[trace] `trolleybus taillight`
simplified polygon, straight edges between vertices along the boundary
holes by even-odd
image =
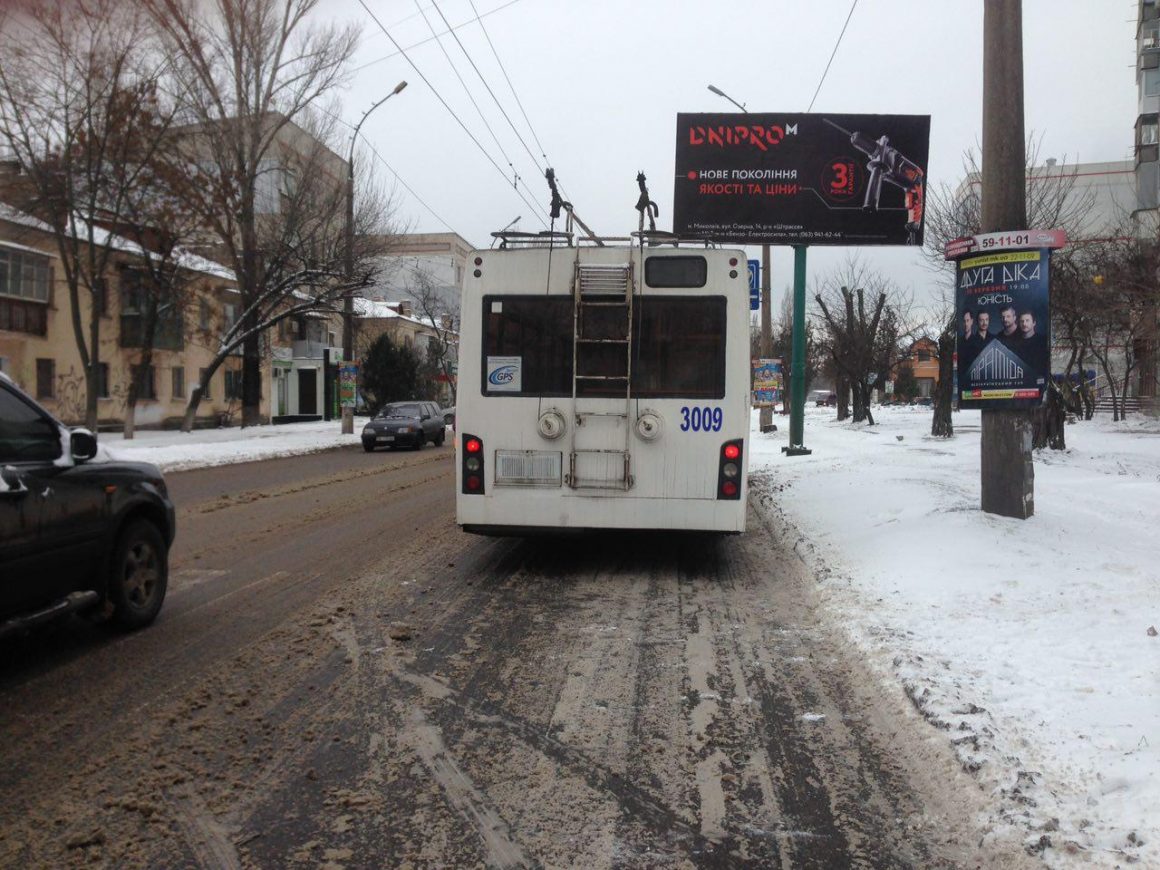
[[[719,460],[719,474],[717,498],[721,500],[739,500],[742,480],[742,472],[741,459],[743,452],[743,440],[736,440],[722,444]]]
[[[479,438],[465,433],[462,437],[463,450],[462,455],[462,492],[466,494],[484,494],[484,454],[482,442]]]

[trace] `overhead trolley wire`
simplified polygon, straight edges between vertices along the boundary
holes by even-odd
[[[407,191],[442,224],[452,232],[464,238],[461,234],[428,205],[403,179],[397,172],[382,156],[367,137],[365,133],[359,130],[358,136],[375,156]],[[313,108],[320,111],[339,123],[349,128],[353,131],[357,129],[355,125],[321,105],[313,106]]]
[[[356,67],[352,68],[351,72],[357,72],[402,54],[407,51],[420,47],[431,41],[435,37],[431,37],[412,44],[405,49],[400,49],[390,54],[380,57]],[[493,9],[483,13],[483,17],[489,16],[521,1],[519,0],[507,0],[509,1]],[[460,29],[471,23],[475,19],[471,19],[455,26],[453,29]],[[415,16],[411,15],[402,21],[408,20]]]
[[[513,133],[530,157],[535,165],[541,176],[543,176],[545,170],[529,147],[505,110],[468,51],[456,33],[451,33],[453,37],[476,73],[503,116],[511,128]],[[432,5],[438,13],[446,25],[450,27],[449,23],[436,2],[432,1]],[[494,45],[492,47],[493,53],[495,53]],[[533,136],[535,136],[534,130],[532,130]],[[547,162],[547,156],[543,157]],[[496,56],[498,62],[498,53]],[[488,39],[489,44],[490,46],[490,39]],[[529,122],[529,130],[531,126]],[[486,37],[486,30],[484,32]],[[509,85],[511,84],[509,78]],[[519,102],[517,96],[517,103]],[[501,69],[503,68],[501,63]]]
[[[814,95],[807,109],[807,114],[811,111],[837,52],[845,32],[859,0],[853,0],[849,13],[837,40],[829,60],[824,70]]]
[[[447,51],[444,47],[442,41],[436,37],[436,41],[445,58],[478,114],[485,127],[491,135],[502,156],[512,170],[513,176],[512,182],[514,186],[523,183],[524,188],[530,196],[535,196],[519,173],[487,119],[471,91],[466,84]],[[453,33],[453,36],[463,52],[483,82],[485,87],[488,87],[486,82],[463,45],[459,40],[458,36]],[[435,35],[435,29],[425,14],[420,6],[420,0],[415,0],[415,3],[433,35]],[[443,19],[449,28],[451,26],[433,1],[432,5]],[[516,132],[517,139],[519,137],[518,131]],[[503,112],[502,105],[499,110]]]
[[[507,182],[506,174],[498,164],[466,126],[456,113],[447,103],[427,78],[407,54],[378,18],[370,9],[364,0],[358,0],[359,4],[396,47],[411,66],[460,126],[480,151]],[[533,212],[543,225],[548,227],[541,214],[542,208],[528,199],[518,188],[514,188],[516,193]]]

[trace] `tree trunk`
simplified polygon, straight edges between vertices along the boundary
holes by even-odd
[[[850,418],[849,396],[850,390],[849,383],[843,374],[838,374],[835,384],[836,396],[837,421],[842,421]]]
[[[955,336],[953,331],[945,330],[939,335],[938,346],[939,376],[935,391],[933,416],[931,434],[936,437],[948,438],[954,435],[952,416]]]
[[[127,398],[124,422],[123,423],[123,440],[132,440],[135,435],[135,411],[138,395],[137,378],[131,377]]]
[[[242,383],[243,387],[242,404],[242,427],[262,425],[262,421],[260,408],[261,396],[261,371],[260,338],[256,333],[246,337],[243,342],[243,356]]]

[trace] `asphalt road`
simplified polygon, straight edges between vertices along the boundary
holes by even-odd
[[[853,867],[1016,866],[1023,856],[983,854],[969,822],[976,789],[900,695],[890,694],[818,614],[815,586],[774,524],[751,510],[751,531],[740,538],[625,534],[572,539],[494,540],[465,536],[454,526],[452,450],[428,447],[420,453],[349,450],[167,476],[179,513],[169,598],[155,626],[123,637],[73,619],[0,648],[0,866],[392,867],[397,866],[582,867],[724,866]]]

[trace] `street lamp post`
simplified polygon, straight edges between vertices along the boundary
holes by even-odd
[[[407,81],[400,81],[391,92],[375,103],[364,113],[353,130],[347,164],[347,173],[344,277],[349,282],[353,280],[354,264],[354,174],[353,155],[360,128],[372,112],[393,96],[401,92],[407,85]],[[344,297],[343,316],[343,362],[348,363],[353,361],[353,298],[349,289]],[[354,426],[353,415],[354,407],[344,405],[341,410],[341,434],[352,434]]]
[[[770,257],[770,245],[762,244],[761,280],[761,329],[760,356],[766,359],[772,358],[772,331]],[[771,430],[773,407],[761,407],[759,419],[759,430],[763,432]],[[736,101],[714,85],[708,84],[708,90],[735,105],[744,113],[748,114],[745,105]]]

